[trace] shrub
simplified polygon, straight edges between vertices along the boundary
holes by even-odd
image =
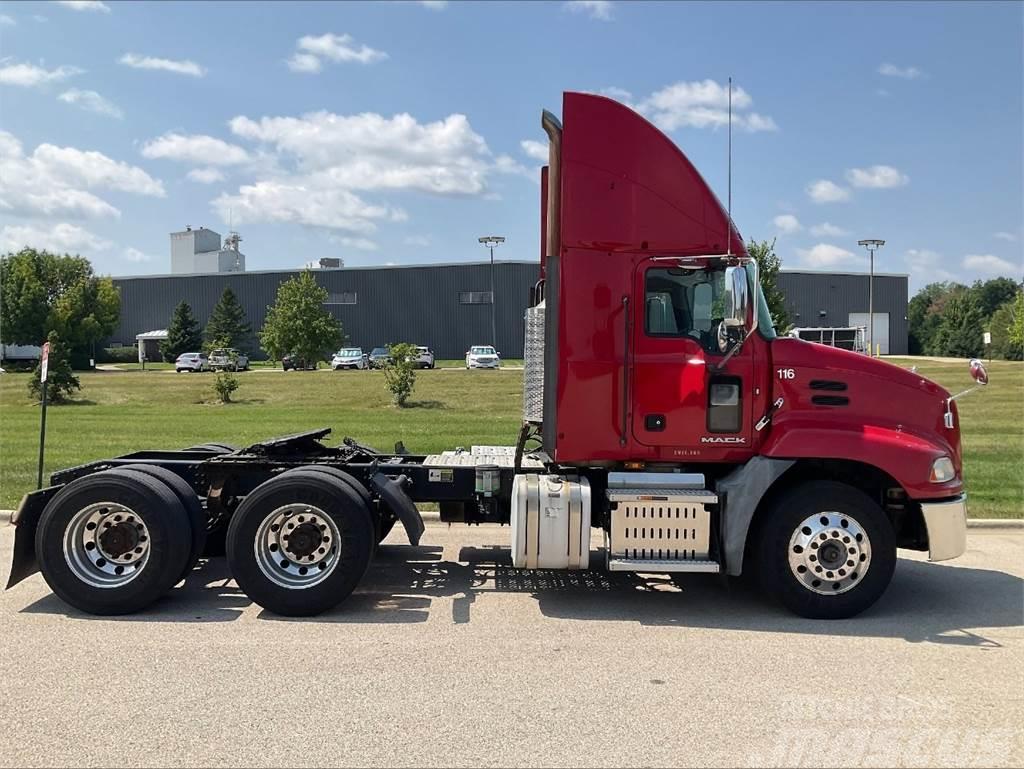
[[[230,372],[220,371],[217,374],[213,384],[214,389],[219,398],[222,403],[232,403],[231,396],[239,387],[239,382],[236,376]]]
[[[400,407],[404,406],[407,400],[412,393],[415,385],[416,374],[413,363],[416,355],[416,346],[410,343],[388,344],[389,358],[383,366],[383,371],[386,385],[392,396],[393,402]]]
[[[136,347],[132,346],[124,347],[102,348],[97,355],[97,363],[134,363],[138,361],[138,351]]]

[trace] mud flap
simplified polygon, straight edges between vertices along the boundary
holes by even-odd
[[[376,492],[401,521],[407,533],[410,543],[414,546],[418,545],[425,528],[421,515],[403,488],[407,480],[405,476],[401,475],[394,479],[378,471],[371,479],[371,484]]]
[[[11,525],[15,526],[15,538],[11,568],[6,589],[10,589],[39,570],[35,552],[35,535],[41,515],[48,502],[64,486],[52,486],[25,495],[11,519]]]

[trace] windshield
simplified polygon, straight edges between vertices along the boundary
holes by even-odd
[[[476,355],[495,355],[494,348],[489,346],[477,346],[471,348],[471,354]]]
[[[758,315],[758,331],[762,337],[769,340],[775,339],[777,335],[771,315],[759,281],[756,288],[756,300]],[[747,263],[745,268],[748,275],[750,284],[754,283],[756,274],[754,265],[751,263]]]
[[[349,348],[339,350],[338,357],[357,357],[361,355],[361,350],[356,348]]]
[[[377,356],[380,355],[388,355],[388,349],[381,347],[372,349],[371,355]]]

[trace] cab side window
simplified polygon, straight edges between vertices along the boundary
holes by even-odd
[[[714,331],[721,320],[724,288],[724,273],[720,270],[709,271],[659,267],[648,269],[645,278],[645,333],[650,336],[661,337],[690,337],[701,343],[706,350],[718,352]]]

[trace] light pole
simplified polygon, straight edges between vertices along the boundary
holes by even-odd
[[[494,275],[494,247],[501,244],[506,240],[501,236],[485,236],[478,238],[478,242],[489,248],[490,254],[490,291],[491,313],[492,339],[492,344],[497,350],[496,327],[495,302]]]
[[[876,250],[884,246],[885,241],[880,239],[865,239],[858,241],[858,245],[865,247],[869,251],[870,257],[869,288],[869,355],[874,356],[873,327],[873,271],[874,255]]]

